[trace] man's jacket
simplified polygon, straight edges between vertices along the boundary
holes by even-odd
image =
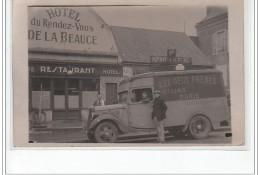
[[[152,118],[157,117],[158,122],[159,121],[162,120],[166,118],[166,115],[167,107],[164,101],[159,98],[161,97],[159,97],[155,99],[153,105],[153,109]]]

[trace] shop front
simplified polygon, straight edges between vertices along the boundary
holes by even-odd
[[[28,7],[28,56],[29,78],[29,106],[31,110],[34,107],[43,109],[49,121],[54,120],[61,120],[80,119],[88,115],[88,108],[96,99],[98,94],[102,95],[107,104],[111,104],[117,101],[117,85],[122,77],[122,68],[120,60],[118,58],[118,52],[111,32],[108,26],[91,7]]]
[[[116,79],[122,77],[122,67],[118,65],[92,65],[88,64],[62,63],[36,63],[29,63],[29,72],[30,76],[29,81],[29,90],[30,98],[29,96],[30,107],[34,107],[39,108],[39,105],[45,112],[49,113],[48,120],[60,120],[81,119],[83,114],[93,103],[96,99],[97,95],[100,94],[100,85],[102,86],[100,79],[107,79],[111,78]],[[114,89],[107,85],[107,91],[110,91],[109,96],[114,97],[117,95],[116,89]],[[107,103],[111,103],[109,99]]]

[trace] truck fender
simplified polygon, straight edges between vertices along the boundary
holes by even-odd
[[[88,129],[89,130],[93,129],[94,128],[100,123],[105,120],[107,121],[111,120],[110,121],[114,122],[120,131],[125,132],[125,127],[127,127],[122,125],[120,120],[117,118],[110,115],[102,115],[97,117],[91,122],[91,123]]]
[[[208,117],[208,115],[200,111],[199,111],[195,113],[193,113],[188,117],[184,126],[182,130],[182,132],[185,132],[187,130],[191,119],[196,116],[199,115],[205,116],[210,122],[211,126],[211,128],[213,128],[211,119]]]

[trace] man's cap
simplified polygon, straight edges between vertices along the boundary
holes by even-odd
[[[153,92],[153,94],[158,93],[158,94],[162,93],[158,90],[157,90]]]
[[[143,91],[142,94],[145,94],[143,93],[148,94],[148,92],[147,91]]]

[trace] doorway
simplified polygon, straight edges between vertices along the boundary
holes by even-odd
[[[106,105],[112,104],[116,104],[117,102],[117,83],[106,83]]]

